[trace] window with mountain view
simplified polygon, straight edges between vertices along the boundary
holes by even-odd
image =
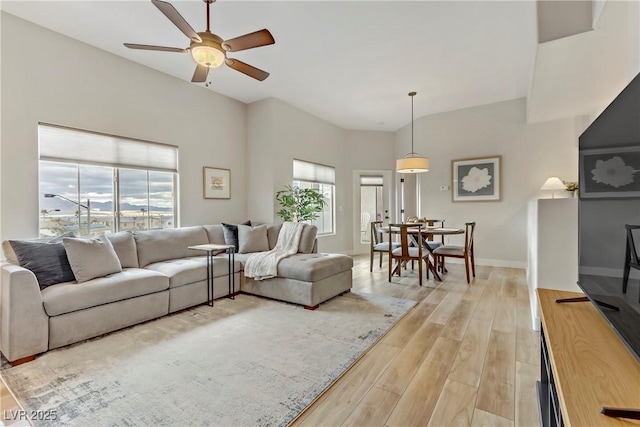
[[[124,230],[138,230],[172,228],[176,226],[177,186],[177,147],[48,125],[39,124],[40,151],[39,174],[40,206],[40,236],[57,236],[69,233],[79,236],[92,236]]]

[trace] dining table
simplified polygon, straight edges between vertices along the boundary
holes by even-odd
[[[434,238],[432,236],[442,236],[464,234],[465,230],[461,228],[443,227],[439,227],[418,223],[409,223],[416,226],[418,224],[423,225],[419,229],[423,239],[422,245],[431,255],[435,259],[432,248],[426,242]],[[400,227],[390,225],[392,226],[383,226],[378,229],[384,233],[395,234],[400,234]],[[415,237],[418,233],[418,227],[410,227],[406,230],[411,238],[412,236],[413,243],[418,244],[418,243]],[[429,270],[433,273],[435,280],[442,281],[442,277],[438,274],[437,269],[434,263],[429,263]]]

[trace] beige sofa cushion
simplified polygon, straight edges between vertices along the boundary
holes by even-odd
[[[122,271],[121,265],[117,255],[109,239],[104,237],[100,238],[64,238],[63,243],[71,268],[78,283],[82,283],[98,277],[102,277]]]
[[[209,243],[208,236],[203,226],[194,226],[172,229],[154,230],[135,232],[134,235],[137,250],[139,266],[143,268],[152,263],[168,260],[191,257],[199,255],[199,252],[187,248],[190,246],[200,245]]]
[[[205,225],[204,228],[208,236],[209,243],[214,244],[226,244],[224,236],[223,228],[222,224],[216,224],[212,225]]]
[[[301,236],[299,246],[298,253],[312,253],[315,245],[317,234],[317,227],[309,224],[305,224]],[[272,224],[268,225],[267,231],[269,246],[269,250],[275,248],[282,225],[282,223],[277,224]]]
[[[155,271],[132,268],[104,277],[94,279],[80,284],[73,282],[62,283],[50,286],[41,292],[45,310],[50,317],[84,309],[166,290],[170,287],[168,277]]]
[[[174,288],[205,280],[207,279],[207,265],[206,256],[198,256],[200,257],[182,258],[183,259],[168,260],[148,265],[146,269],[152,270],[168,276],[169,280],[170,288]],[[223,276],[228,274],[228,257],[225,255],[213,258],[213,277]],[[240,262],[236,261],[235,266],[235,272],[240,271],[241,266]]]
[[[122,231],[120,232],[106,235],[113,247],[120,261],[122,268],[139,268],[136,246],[135,240],[133,234],[129,231]]]
[[[305,224],[302,233],[300,240],[299,245],[298,253],[309,254],[313,252],[313,250],[317,235],[317,228],[315,225]]]
[[[315,282],[353,268],[353,259],[347,255],[335,254],[315,254],[296,254],[281,260],[278,266],[278,277],[286,278],[309,282]]]
[[[238,237],[239,253],[248,253],[270,251],[267,230],[267,225],[261,225],[253,227],[245,225],[238,225]]]
[[[4,256],[7,262],[8,262],[14,265],[19,265],[19,262],[14,250],[8,240],[6,240],[2,242],[2,248]]]
[[[268,225],[267,230],[268,239],[269,245],[269,250],[274,249],[277,243],[278,236],[282,227],[282,223],[278,223],[280,224],[272,224]]]

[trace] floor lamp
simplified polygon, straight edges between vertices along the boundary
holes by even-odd
[[[396,172],[403,174],[407,173],[416,174],[429,171],[429,159],[414,152],[414,96],[418,93],[414,92],[408,94],[411,98],[411,152],[402,158],[396,160]],[[405,223],[404,200],[404,177],[401,177],[400,181],[401,187],[400,211],[401,215],[401,222]],[[417,191],[416,197],[416,202],[419,203],[419,186],[416,180]]]

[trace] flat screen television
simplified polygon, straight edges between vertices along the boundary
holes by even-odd
[[[579,139],[579,279],[578,284],[634,355],[640,362],[640,270],[632,268],[626,293],[622,289],[627,239],[626,224],[640,225],[640,73],[631,82],[582,134]],[[640,233],[636,237],[636,246],[640,245]]]

